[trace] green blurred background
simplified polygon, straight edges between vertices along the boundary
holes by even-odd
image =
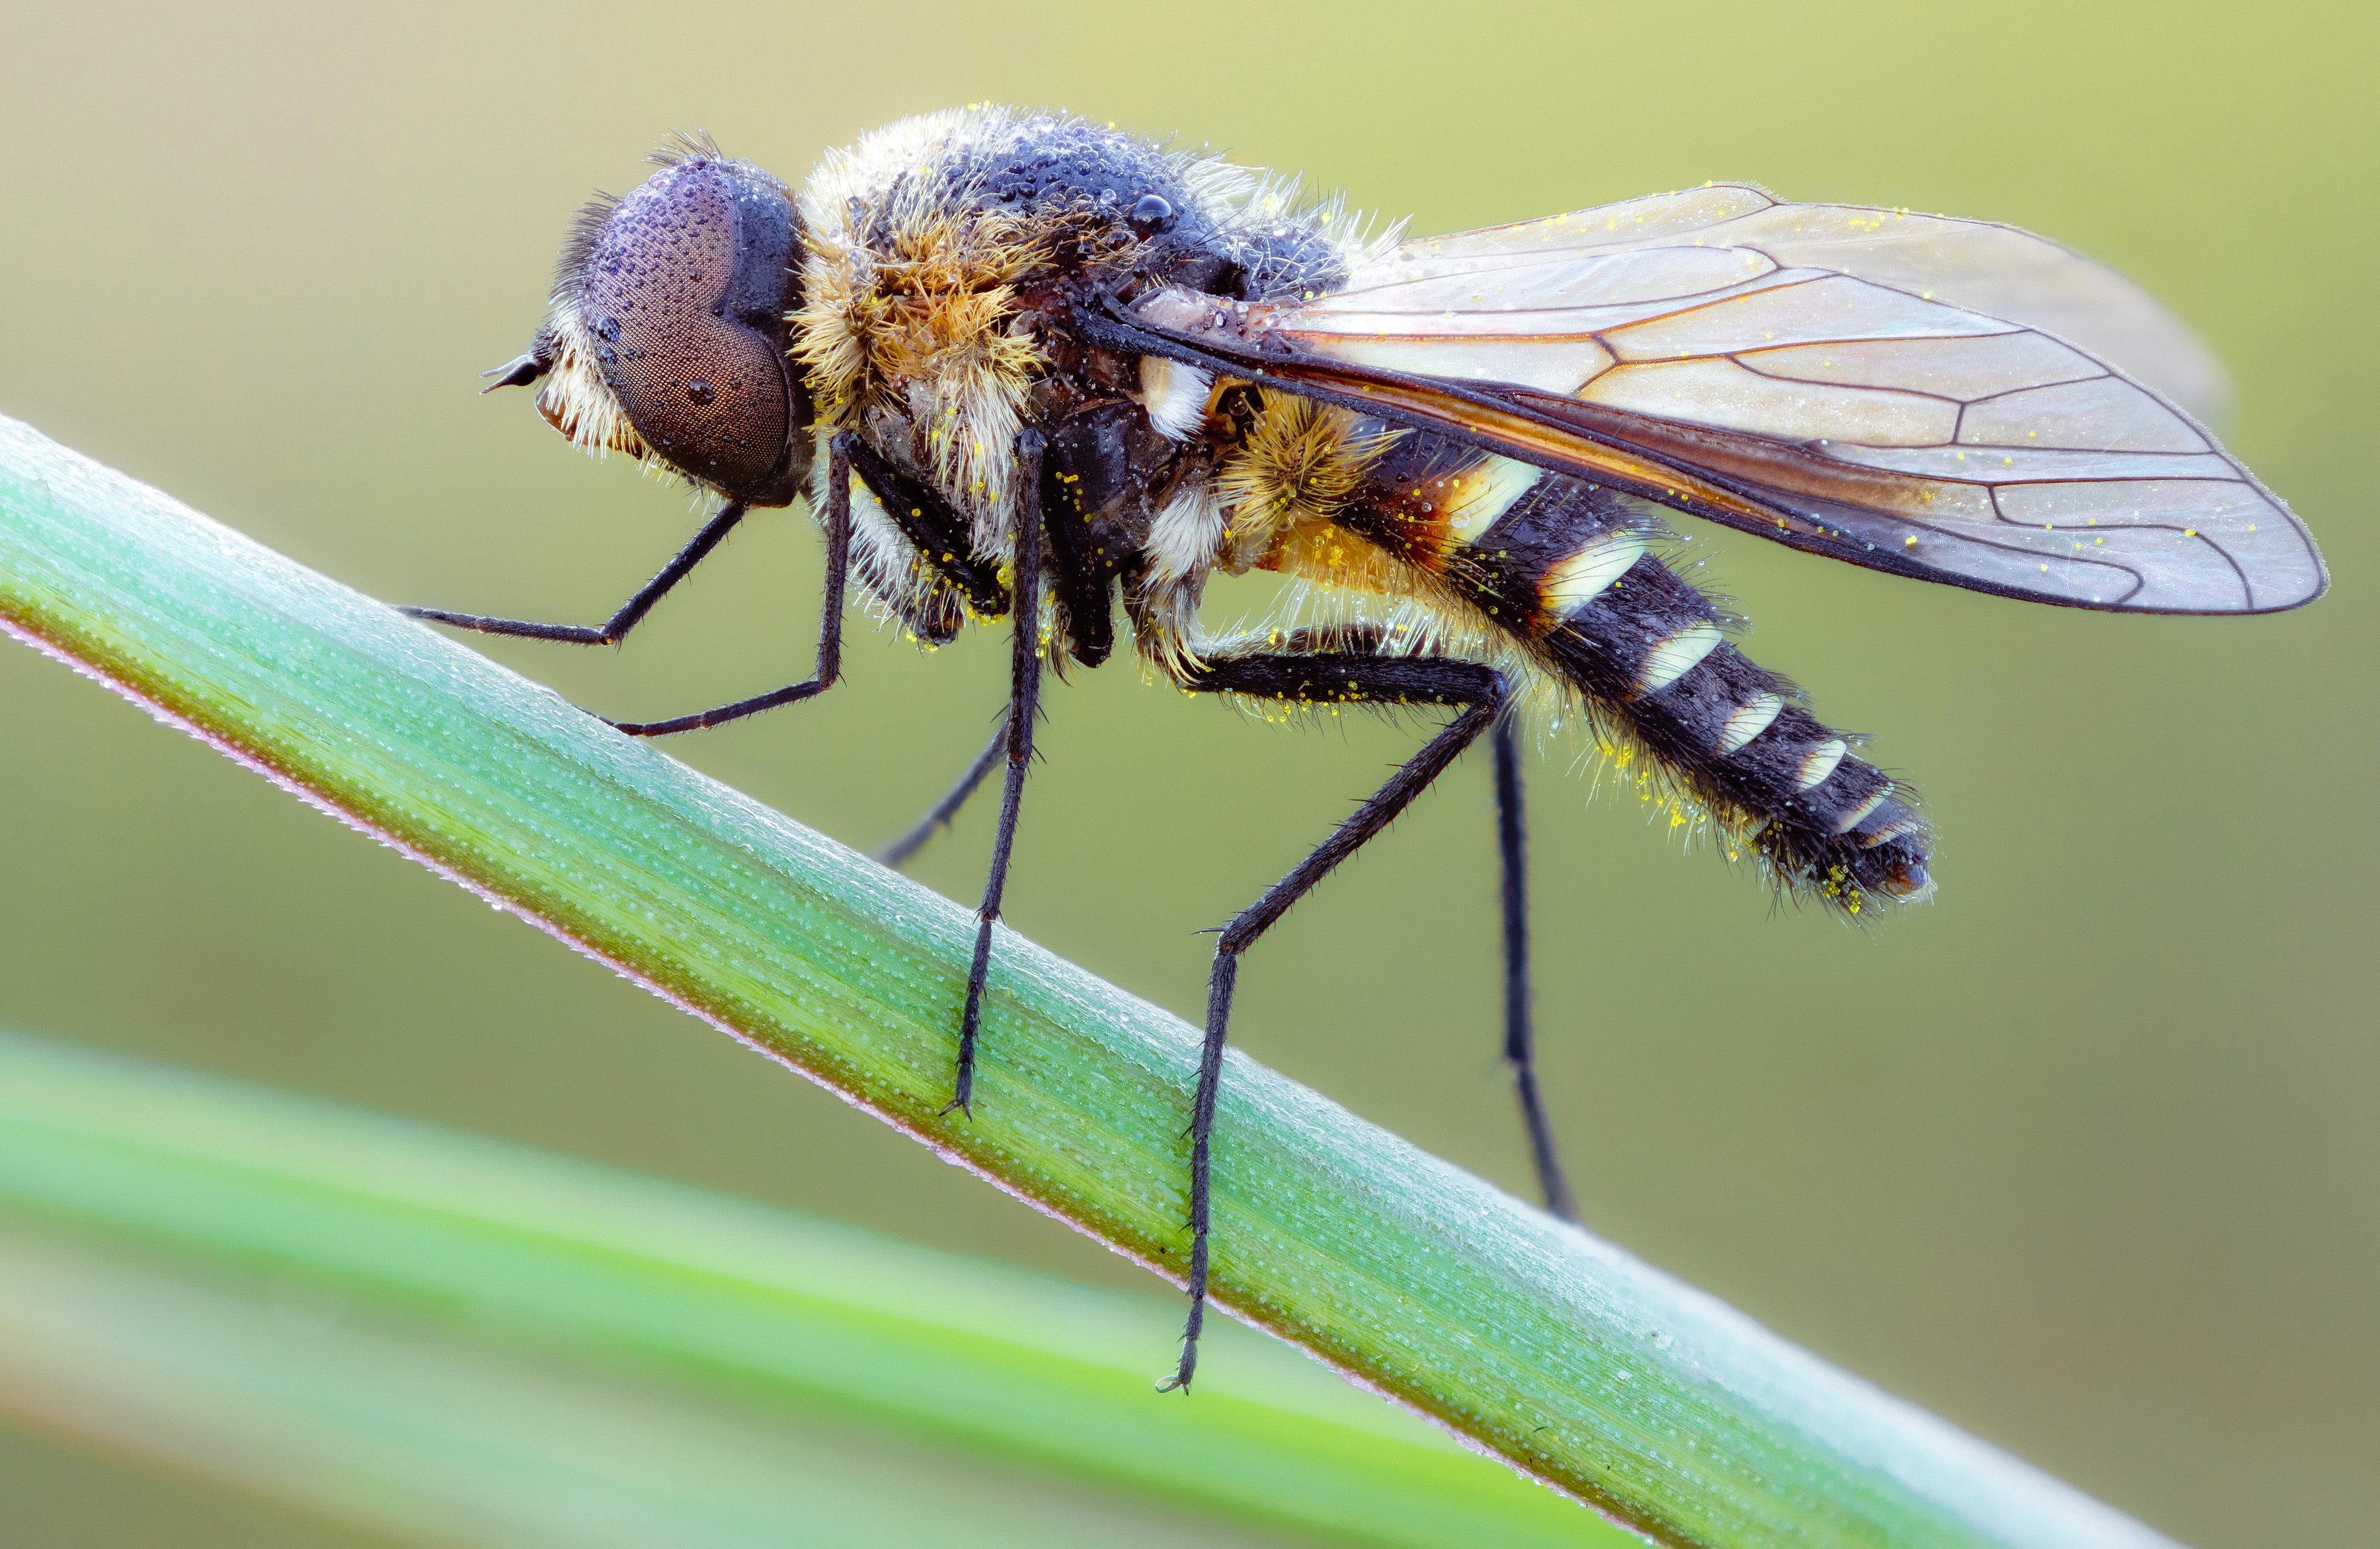
[[[2022,224],[2113,262],[2203,330],[2235,374],[2230,444],[2316,528],[2337,590],[2302,613],[2248,620],[2137,620],[2035,608],[1872,575],[1730,536],[1711,566],[1756,627],[1751,647],[1921,785],[1942,831],[1939,901],[1863,934],[1793,910],[1570,774],[1568,749],[1532,767],[1543,1043],[1551,1098],[1593,1227],[1840,1362],[2197,1545],[2339,1543],[2380,1534],[2380,1095],[2369,829],[2329,809],[2368,799],[2375,757],[2374,549],[2359,459],[2374,441],[2375,23],[2367,6],[408,6],[9,5],[0,28],[0,408],[371,594],[533,617],[598,621],[691,529],[683,493],[576,455],[515,394],[479,399],[476,375],[528,341],[565,217],[591,187],[625,189],[664,132],[694,126],[793,180],[826,148],[907,113],[982,98],[1058,105],[1290,170],[1431,233],[1536,215],[1718,177],[1758,179],[1790,197],[1909,206]],[[0,650],[0,1024],[162,1057],[592,1156],[1116,1287],[1154,1287],[1124,1265],[49,663]],[[1008,904],[1016,928],[1181,1012],[1200,1004],[1209,927],[1291,864],[1415,738],[1369,724],[1284,732],[1143,684],[1119,666],[1055,693]],[[1485,766],[1463,768],[1251,956],[1234,1035],[1257,1057],[1516,1191],[1528,1180],[1496,1052],[1491,819]],[[836,695],[670,750],[855,845],[896,832],[979,745],[1001,700],[1004,641],[975,638],[931,657],[863,633]],[[487,647],[580,702],[642,718],[716,702],[806,672],[820,561],[802,518],[757,521],[620,653]],[[171,1520],[182,1543],[362,1542],[38,1436],[0,1434],[0,1499],[58,1543],[133,1542]],[[983,809],[916,867],[931,886],[971,900],[989,843]]]

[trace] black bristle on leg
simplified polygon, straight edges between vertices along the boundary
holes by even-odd
[[[649,723],[607,722],[631,736],[653,737],[710,728],[819,695],[839,679],[842,622],[851,551],[849,436],[840,434],[830,442],[826,521],[827,554],[822,614],[812,676],[795,684],[708,710]]]
[[[1542,1105],[1536,1077],[1523,791],[1514,718],[1508,714],[1498,720],[1493,740],[1497,800],[1504,951],[1505,1059],[1512,1071],[1536,1170],[1548,1212],[1563,1220],[1577,1221],[1576,1207],[1561,1168],[1550,1125]]]
[[[1175,1374],[1159,1384],[1161,1390],[1188,1391],[1195,1374],[1198,1341],[1203,1331],[1210,1247],[1209,1236],[1212,1130],[1238,960],[1238,952],[1220,948],[1210,974],[1209,995],[1191,1131],[1190,1221],[1194,1235],[1187,1283],[1191,1302],[1182,1339],[1183,1350]]]
[[[1463,710],[1299,865],[1233,919],[1220,934],[1211,974],[1208,1014],[1191,1124],[1190,1226],[1192,1244],[1186,1289],[1191,1301],[1178,1369],[1160,1388],[1187,1391],[1195,1374],[1210,1266],[1212,1140],[1238,957],[1330,872],[1382,830],[1504,713],[1506,692],[1500,675],[1485,665],[1448,659],[1375,656],[1338,651],[1313,655],[1214,656],[1185,685],[1196,691],[1232,693],[1298,702],[1342,704],[1440,704],[1462,707]]]
[[[1006,714],[1004,709],[1000,728],[965,772],[928,812],[895,840],[872,853],[872,858],[889,867],[897,869],[924,847],[939,830],[948,828],[992,768],[1002,761],[1008,743]]]
[[[484,633],[566,643],[616,645],[650,612],[650,609],[722,541],[749,511],[746,502],[731,501],[722,507],[670,562],[600,626],[558,624],[480,615],[415,606],[401,606],[396,611],[412,618]]]
[[[1022,793],[1031,759],[1040,670],[1040,546],[1039,493],[1044,439],[1038,430],[1026,430],[1015,442],[1021,488],[1015,538],[1012,691],[1005,733],[1007,766],[1002,807],[971,963],[961,1025],[953,1094],[941,1112],[969,1111],[982,998],[988,972],[993,927],[998,919],[1015,832]]]

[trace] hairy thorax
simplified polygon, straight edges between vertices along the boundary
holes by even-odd
[[[1051,115],[974,108],[905,121],[826,158],[801,198],[805,249],[794,346],[823,430],[850,430],[903,474],[928,485],[965,518],[976,553],[994,563],[1013,562],[1017,434],[1030,425],[1050,438],[1043,502],[1059,513],[1049,541],[1077,546],[1082,596],[1056,598],[1057,623],[1078,660],[1094,663],[1107,654],[1111,587],[1159,660],[1178,654],[1205,574],[1226,554],[1229,496],[1218,478],[1233,428],[1216,418],[1216,386],[1198,371],[1088,347],[1069,330],[1077,310],[1172,285],[1242,298],[1321,284],[1344,267],[1346,223],[1331,210],[1299,209],[1289,190],[1215,159],[1164,151],[1110,128]],[[946,577],[909,551],[891,520],[861,501],[855,528],[862,584],[924,638],[941,638],[966,610]]]

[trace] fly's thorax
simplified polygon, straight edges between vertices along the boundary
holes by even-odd
[[[905,119],[827,155],[806,185],[802,204],[811,230],[826,248],[867,255],[873,261],[910,267],[947,250],[953,232],[998,249],[1028,249],[1033,265],[1070,272],[1104,269],[1099,281],[1135,290],[1172,286],[1243,300],[1316,293],[1337,286],[1356,263],[1385,249],[1362,235],[1363,221],[1334,200],[1305,200],[1293,184],[1211,156],[1174,150],[1116,128],[1063,114],[980,104]]]
[[[561,432],[591,450],[617,450],[652,462],[748,504],[787,504],[809,461],[810,405],[787,357],[787,312],[797,301],[797,218],[790,191],[759,168],[723,157],[708,141],[691,140],[656,156],[662,169],[623,199],[598,198],[583,210],[560,262],[551,313],[532,357],[548,379],[538,398],[540,410]]]
[[[1072,308],[1172,286],[1243,295],[1333,284],[1347,270],[1353,238],[1335,209],[1312,206],[1262,175],[1062,115],[983,106],[906,119],[826,157],[804,188],[803,304],[794,321],[794,350],[826,424],[890,438],[888,413],[908,421],[917,462],[949,499],[977,516],[987,539],[1003,530],[1016,494],[1011,484],[1013,438],[1026,424],[1053,425],[1031,400],[1041,383],[1076,372],[1065,327]],[[1160,435],[1187,441],[1204,419],[1203,384],[1159,369],[1149,394],[1135,393]]]
[[[1216,287],[1233,296],[1331,284],[1348,268],[1349,224],[1255,174],[1062,115],[979,107],[905,121],[827,157],[802,193],[801,306],[792,320],[792,352],[816,404],[820,429],[849,430],[903,475],[918,480],[966,520],[970,552],[990,563],[1010,563],[1024,491],[1015,486],[1014,439],[1029,424],[1049,436],[1040,502],[1050,576],[1073,588],[1056,603],[1058,624],[1075,660],[1096,661],[1110,649],[1109,594],[1119,586],[1137,624],[1173,643],[1190,636],[1198,590],[1223,545],[1213,384],[1200,372],[1168,362],[1104,355],[1069,330],[1075,309],[1169,287]],[[854,499],[856,551],[861,586],[922,639],[944,638],[962,615],[946,578],[904,540],[898,517]],[[1265,547],[1249,540],[1242,568]]]
[[[1149,547],[1159,509],[1179,478],[1189,449],[1154,429],[1142,405],[1129,397],[1082,396],[1048,417],[1039,509],[1051,556],[1052,590],[1070,655],[1087,666],[1098,666],[1112,649],[1111,599],[1119,583],[1128,594],[1141,587],[1152,563]]]

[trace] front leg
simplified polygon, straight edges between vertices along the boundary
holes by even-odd
[[[607,722],[631,736],[652,737],[712,727],[817,696],[837,680],[840,669],[840,640],[851,548],[851,520],[849,496],[851,437],[839,434],[830,442],[826,520],[827,552],[823,608],[813,673],[806,680],[768,693],[706,710],[650,723]]]
[[[1194,691],[1234,694],[1298,703],[1383,707],[1444,704],[1462,711],[1288,875],[1236,916],[1220,934],[1211,974],[1203,1047],[1191,1122],[1190,1224],[1194,1235],[1187,1289],[1191,1301],[1178,1371],[1161,1386],[1187,1390],[1195,1372],[1209,1269],[1211,1144],[1214,1117],[1239,956],[1319,880],[1391,822],[1503,713],[1508,695],[1500,675],[1486,665],[1443,658],[1382,656],[1364,651],[1341,650],[1212,658],[1184,685]]]
[[[850,470],[842,476],[846,483],[851,473],[856,473],[880,507],[926,565],[957,587],[976,613],[984,618],[998,618],[1008,606],[1007,593],[999,580],[997,564],[977,556],[971,549],[969,521],[929,484],[902,474],[858,437],[840,437],[850,458]]]
[[[396,611],[412,618],[491,634],[578,644],[616,645],[644,617],[657,602],[718,546],[749,510],[746,502],[730,500],[665,566],[600,626],[559,624],[471,614],[417,606],[401,606]]]
[[[965,992],[953,1094],[942,1113],[969,1110],[976,1049],[993,928],[998,920],[1026,778],[1031,759],[1042,655],[1040,642],[1040,476],[1046,443],[1041,431],[1027,429],[1016,438],[1020,491],[1014,540],[1012,692],[1005,732],[1007,763],[1001,812]]]

